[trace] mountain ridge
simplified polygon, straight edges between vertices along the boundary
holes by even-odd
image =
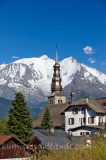
[[[29,106],[33,109],[34,108],[36,109],[39,103],[42,103],[47,101],[47,96],[50,94],[51,90],[51,84],[53,73],[53,66],[55,62],[54,60],[49,58],[46,54],[42,56],[37,58],[36,57],[30,58],[25,58],[18,60],[8,64],[4,64],[0,65],[0,97],[6,98],[6,99],[10,100],[14,98],[16,92],[21,92],[24,94]],[[60,64],[61,74],[62,80],[63,92],[67,97],[67,99],[72,91],[76,92],[76,99],[86,96],[84,97],[96,98],[105,97],[106,93],[106,75],[103,73],[93,68],[89,67],[84,64],[81,64],[76,60],[72,57],[68,57],[59,62]]]

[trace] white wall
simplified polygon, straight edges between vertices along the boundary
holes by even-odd
[[[98,125],[98,119],[96,115],[96,112],[92,110],[92,109],[88,107],[86,111],[86,125]],[[94,123],[93,124],[89,124],[88,121],[88,117],[94,117]]]
[[[53,97],[48,97],[48,102],[49,106],[51,103],[50,102],[50,101],[54,102],[52,104],[57,104],[66,103],[66,97],[64,96],[51,96]],[[60,103],[57,101],[60,100]],[[61,101],[62,99],[62,103]]]
[[[88,107],[85,107],[85,113],[86,114],[82,114],[82,108],[84,108],[83,106],[78,107],[76,106],[77,107],[73,106],[75,107],[70,107],[65,113],[65,130],[67,133],[68,129],[75,128],[81,126],[81,118],[86,118],[85,121],[85,125],[91,125],[89,126],[93,125],[91,126],[96,125],[98,125],[99,119],[99,117],[103,117],[103,122],[106,123],[106,114],[104,117],[101,113],[101,115],[97,115],[97,113],[95,111]],[[88,117],[94,117],[94,123],[92,124],[88,123]],[[73,125],[69,124],[68,120],[70,119],[68,118],[74,118],[74,124]],[[73,114],[72,112],[73,108],[78,108],[78,114]]]
[[[73,131],[72,134],[74,136],[81,136],[80,133],[81,132],[89,132],[89,135],[93,135],[98,131],[95,129],[87,128],[89,129],[78,129],[77,131]]]
[[[58,100],[60,100],[61,101],[62,99],[62,103],[66,103],[66,97],[64,96],[55,96],[55,104],[58,104]],[[60,101],[60,103],[61,103],[61,102]]]
[[[70,128],[75,128],[79,126],[81,126],[81,118],[84,118],[84,114],[81,113],[82,107],[79,107],[77,108],[80,108],[80,111],[78,111],[78,114],[74,114],[72,113],[73,108],[76,108],[78,107],[75,107],[72,108],[69,109],[69,110],[65,112],[65,131],[68,132],[66,131]],[[69,125],[68,122],[69,117],[70,118],[74,118],[74,124],[73,125]]]

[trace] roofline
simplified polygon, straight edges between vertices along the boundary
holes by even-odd
[[[75,106],[79,107],[82,106],[88,107],[88,105],[86,104],[75,105],[73,104],[74,105],[69,105],[65,110],[60,113],[60,114],[64,114],[65,111],[67,111],[67,109],[72,107]]]
[[[89,126],[84,125],[77,127],[70,129],[72,128],[68,129],[68,131],[72,131],[78,129],[85,127],[91,128],[98,129],[104,129],[104,126],[103,128],[101,127],[99,128],[99,126]]]
[[[67,97],[64,95],[51,95],[46,97],[49,97],[47,98],[52,97]]]
[[[64,114],[65,111],[68,111],[66,110],[73,107],[77,107],[75,106],[79,107],[83,106],[88,107],[95,111],[95,112],[101,114],[99,113],[106,114],[106,113],[103,109],[104,112],[100,111],[102,112],[99,111],[99,112],[95,110],[91,107],[89,103],[85,104],[74,104],[76,105],[73,104],[68,106],[65,110],[60,113],[61,115]],[[102,106],[101,105],[101,107],[102,107]]]
[[[36,138],[40,143],[42,143],[40,139],[36,136],[34,136],[34,137],[28,144],[29,146],[31,142],[32,143]]]
[[[2,145],[7,141],[12,138],[16,139],[18,141],[24,145],[26,146],[26,144],[17,138],[13,135],[3,135],[4,137],[8,137],[4,142],[0,144],[1,145]],[[10,137],[9,138],[9,136],[10,136]]]

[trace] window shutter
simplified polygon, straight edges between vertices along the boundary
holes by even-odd
[[[70,117],[68,120],[68,124],[70,125]]]
[[[88,122],[89,124],[93,124],[94,122],[94,117],[88,117]]]
[[[88,117],[88,123],[90,123],[90,117]]]
[[[92,117],[92,123],[94,123],[94,117]]]
[[[69,126],[70,125],[74,124],[74,118],[69,118],[68,121]]]
[[[74,118],[72,118],[72,124],[74,124]]]

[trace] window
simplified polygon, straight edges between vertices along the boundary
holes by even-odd
[[[101,125],[99,126],[104,125],[103,121],[103,117],[99,117],[98,125]]]
[[[82,109],[81,113],[84,114],[85,114],[85,108],[82,108]]]
[[[88,117],[88,123],[90,124],[94,124],[94,117]]]
[[[89,135],[89,132],[80,132],[80,135]]]
[[[61,102],[62,104],[62,99]]]
[[[85,118],[81,118],[81,125],[84,125],[85,123]]]
[[[83,132],[80,132],[80,135],[83,135]]]
[[[58,100],[58,104],[60,104],[60,100]]]
[[[78,114],[78,108],[73,108],[72,113],[74,114]]]
[[[103,117],[99,117],[99,123],[103,123]]]
[[[69,118],[68,120],[68,124],[71,125],[75,124],[74,123],[74,118]]]
[[[62,103],[62,100],[58,100],[58,104]]]

